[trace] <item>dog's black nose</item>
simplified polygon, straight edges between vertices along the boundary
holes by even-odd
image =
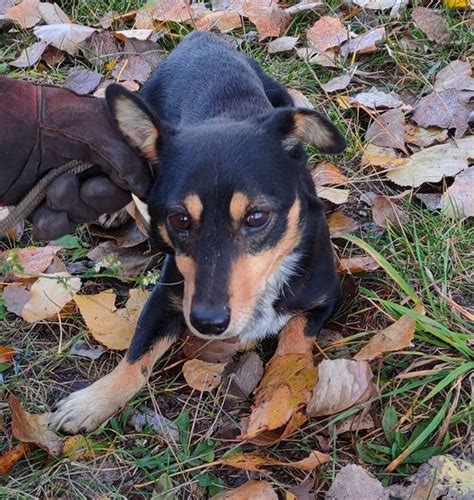
[[[230,311],[228,307],[212,308],[197,305],[192,307],[190,317],[190,321],[193,327],[203,334],[214,335],[221,335],[227,328],[230,321]]]

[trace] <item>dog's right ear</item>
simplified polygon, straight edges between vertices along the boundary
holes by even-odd
[[[111,84],[106,89],[105,96],[108,107],[123,137],[144,157],[153,165],[158,161],[158,139],[161,133],[161,129],[158,117],[139,96],[129,91],[121,85],[115,84]]]

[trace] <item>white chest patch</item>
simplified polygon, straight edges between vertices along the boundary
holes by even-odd
[[[266,288],[257,303],[254,314],[240,334],[241,341],[244,343],[258,341],[268,336],[277,334],[286,324],[291,318],[292,314],[283,314],[279,313],[274,309],[273,304],[280,295],[283,287],[293,273],[300,258],[300,254],[295,252],[286,257],[276,272],[270,277]]]

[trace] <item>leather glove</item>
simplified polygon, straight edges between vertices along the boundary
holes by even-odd
[[[35,236],[41,239],[54,239],[64,234],[72,232],[77,223],[95,221],[102,213],[111,213],[125,206],[130,199],[130,191],[143,198],[150,184],[151,172],[149,167],[121,138],[109,113],[104,99],[78,95],[69,90],[0,77],[0,203],[6,205],[17,204],[46,172],[72,160],[77,160],[95,164],[97,168],[80,175],[64,174],[48,186],[45,203],[38,208],[33,216]]]

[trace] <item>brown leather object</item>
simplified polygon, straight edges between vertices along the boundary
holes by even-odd
[[[40,216],[35,215],[37,237],[53,238],[70,231],[74,223],[91,221],[104,212],[112,212],[125,205],[130,198],[130,191],[144,198],[150,184],[150,169],[121,138],[109,113],[104,100],[87,96],[80,96],[69,90],[0,77],[0,203],[7,205],[17,203],[46,172],[71,160],[78,160],[98,165],[103,173],[96,171],[96,176],[80,180],[67,175],[59,177],[48,188],[46,200],[47,207],[39,207]],[[41,223],[41,214],[48,219],[48,223]],[[58,221],[53,221],[56,214]],[[40,224],[43,229],[38,231]]]

